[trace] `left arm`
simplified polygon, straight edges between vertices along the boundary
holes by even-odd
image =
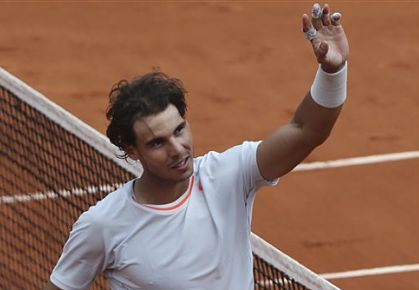
[[[298,107],[291,120],[280,128],[260,144],[257,151],[257,160],[260,172],[265,179],[274,179],[287,173],[307,157],[309,153],[327,139],[340,113],[346,91],[346,62],[349,51],[348,43],[340,21],[340,14],[329,15],[329,8],[326,3],[321,12],[319,6],[314,6],[311,21],[305,13],[303,17],[303,30],[312,43],[313,50],[322,71],[320,73],[323,77],[316,76],[315,83]]]

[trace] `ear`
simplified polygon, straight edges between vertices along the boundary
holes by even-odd
[[[140,155],[137,148],[134,146],[131,145],[126,148],[124,148],[124,150],[130,159],[135,160],[135,161],[140,159]]]

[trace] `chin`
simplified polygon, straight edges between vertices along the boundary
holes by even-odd
[[[193,169],[192,165],[190,169],[189,169],[184,173],[180,176],[179,181],[183,181],[189,179],[193,174]]]

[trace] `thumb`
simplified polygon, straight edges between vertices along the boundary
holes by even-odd
[[[317,56],[318,60],[320,60],[324,59],[329,49],[327,42],[323,41],[319,44],[317,51]]]

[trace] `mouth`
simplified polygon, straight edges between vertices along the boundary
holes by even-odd
[[[170,167],[174,169],[181,170],[183,170],[187,168],[189,159],[190,159],[190,156],[186,156],[181,159],[177,161],[173,164]]]

